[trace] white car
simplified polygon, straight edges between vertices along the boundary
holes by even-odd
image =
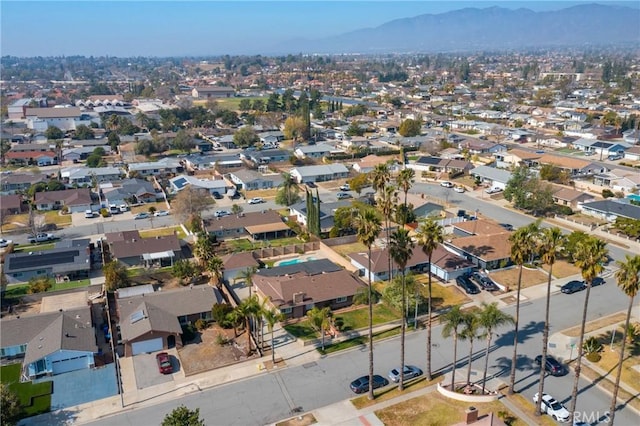
[[[217,210],[219,211],[215,211],[214,215],[217,219],[218,218],[231,215],[231,212],[226,210]]]
[[[253,197],[255,198],[251,198],[248,202],[250,204],[258,204],[263,203],[265,202],[263,198],[259,197]]]
[[[346,183],[348,184],[341,185],[339,189],[342,191],[349,191],[351,190],[350,185],[350,184]]]
[[[32,235],[27,236],[30,243],[35,243],[51,241],[55,240],[55,236],[53,234],[45,233],[41,233],[34,236]]]
[[[12,240],[0,239],[0,248],[5,248],[12,244]]]
[[[568,422],[570,417],[570,413],[563,405],[550,395],[543,393],[541,405],[541,412],[547,414],[559,422]],[[536,393],[533,398],[533,402],[536,403],[538,402],[539,393]]]
[[[459,193],[463,193],[465,192],[465,188],[462,186],[455,186],[454,189],[454,191]]]
[[[492,194],[497,193],[502,191],[502,188],[496,187],[492,187],[494,188],[489,188],[484,191],[488,194]]]
[[[453,188],[454,186],[454,184],[452,182],[448,181],[444,181],[439,184],[443,187],[449,188]]]
[[[343,192],[338,192],[336,195],[337,199],[342,199],[351,198],[351,195],[349,193]]]
[[[170,214],[169,211],[163,210],[159,210],[161,211],[156,211],[154,214],[155,217],[168,216]]]

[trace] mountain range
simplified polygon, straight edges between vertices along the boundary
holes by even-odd
[[[374,28],[359,29],[333,37],[311,40],[291,40],[274,48],[278,51],[312,53],[354,53],[369,54],[422,52],[426,53],[443,52],[571,47],[589,47],[619,45],[640,46],[640,9],[616,5],[584,4],[553,11],[537,12],[523,8],[513,10],[504,7],[466,8],[439,14],[425,14],[413,17],[394,20]]]

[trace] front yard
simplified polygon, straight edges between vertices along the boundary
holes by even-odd
[[[54,224],[60,227],[71,225],[72,221],[72,214],[63,214],[58,210],[51,211],[39,212],[38,211],[37,216],[44,216],[43,224]],[[22,213],[24,214],[12,215],[7,216],[5,224],[2,225],[2,229],[6,231],[27,228],[29,221],[29,213]]]
[[[141,238],[152,238],[158,236],[166,236],[176,233],[179,239],[185,239],[186,235],[183,228],[180,226],[174,226],[172,227],[159,228],[148,230],[141,230],[139,231]]]
[[[24,417],[28,417],[48,412],[50,411],[51,399],[51,395],[53,388],[51,381],[37,383],[29,382],[20,382],[21,363],[17,363],[0,367],[0,381],[19,397],[21,405],[24,411]]]
[[[496,282],[508,288],[510,290],[516,290],[518,282],[519,270],[519,266],[511,268],[489,273],[490,278]],[[521,288],[526,288],[546,282],[549,275],[539,269],[535,269],[523,268]]]

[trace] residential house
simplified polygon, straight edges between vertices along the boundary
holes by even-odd
[[[351,201],[347,200],[336,201],[338,202],[326,203],[320,203],[320,210],[319,214],[320,222],[320,229],[322,233],[328,233],[334,225],[334,217],[335,211],[339,208],[352,206]],[[289,206],[289,215],[295,217],[295,220],[303,226],[307,227],[307,206],[305,201]]]
[[[437,218],[441,217],[444,211],[444,207],[438,204],[429,201],[422,196],[422,194],[408,193],[407,196],[407,204],[413,207],[413,211],[418,219],[423,218],[429,217],[433,217]],[[404,194],[400,194],[400,201],[404,203]]]
[[[176,260],[181,258],[181,247],[180,242],[176,234],[146,238],[142,238],[137,230],[127,231],[107,233],[105,235],[111,257],[129,267],[142,265],[149,267],[157,265],[162,266],[173,266]]]
[[[210,320],[213,305],[223,303],[223,298],[215,287],[203,285],[186,287],[175,290],[161,291],[130,297],[116,299],[117,314],[124,350],[125,357],[164,350],[175,347],[179,348],[184,345],[181,338],[182,330],[182,325],[193,323],[199,319]]]
[[[51,143],[23,143],[25,144],[20,144],[12,146],[9,152],[19,152],[40,153],[46,153],[51,152],[55,150],[55,145]]]
[[[568,187],[560,187],[554,185],[553,200],[556,204],[570,207],[573,209],[577,209],[581,205],[587,202],[595,201],[596,197],[590,194]]]
[[[482,165],[483,166],[478,166],[471,170],[470,175],[480,180],[483,184],[496,188],[505,189],[508,182],[511,178],[512,173],[506,170],[496,168]]]
[[[141,179],[133,178],[135,179],[126,179],[119,182],[113,182],[101,184],[100,186],[103,197],[107,205],[116,205],[118,206],[132,202],[136,203],[145,202],[154,202],[162,198],[162,194],[156,191],[155,187],[151,182]]]
[[[130,163],[128,166],[128,174],[130,177],[134,177],[133,175],[144,177],[151,176],[163,176],[172,175],[184,172],[184,168],[179,159],[167,157],[155,162]]]
[[[35,165],[39,167],[48,166],[57,164],[57,156],[53,151],[41,152],[33,152],[29,151],[13,152],[10,151],[5,154],[5,160],[12,164],[19,165]]]
[[[375,155],[369,155],[359,160],[353,164],[353,169],[360,173],[369,173],[373,171],[378,164],[386,164],[390,162],[396,162],[395,157],[383,157]]]
[[[264,165],[279,162],[285,162],[289,160],[291,156],[291,152],[287,150],[275,149],[268,149],[264,150],[256,150],[248,151],[246,150],[240,153],[240,158],[252,163],[255,166]]]
[[[202,98],[206,99],[213,98],[230,98],[235,96],[235,91],[232,87],[212,86],[207,87],[194,87],[191,92],[192,97],[200,99]]]
[[[369,145],[369,141],[366,137],[358,136],[354,136],[352,137],[344,138],[341,142],[342,147],[346,149],[357,150],[367,148]]]
[[[46,131],[47,128],[53,126],[65,131],[75,130],[77,126],[83,124],[89,127],[93,119],[88,114],[84,113],[77,107],[55,107],[51,108],[27,108],[25,112],[25,116],[27,128],[42,132]],[[100,125],[100,119],[96,117],[96,123]]]
[[[367,288],[365,283],[348,271],[329,269],[326,260],[311,260],[300,264],[287,266],[283,269],[276,267],[257,271],[253,277],[253,282],[258,294],[288,318],[303,318],[309,310],[315,307],[320,308],[329,307],[332,311],[350,306],[353,302],[353,296]],[[293,271],[289,266],[295,266],[298,271]]]
[[[543,155],[545,152],[534,152],[517,149],[513,149],[505,152],[499,152],[494,154],[496,161],[496,167],[506,169],[523,165],[529,166]]]
[[[70,167],[61,170],[61,178],[69,185],[76,185],[80,186],[85,185],[93,185],[94,179],[96,183],[111,182],[122,179],[124,173],[122,169],[115,167],[100,167],[96,168],[82,167]]]
[[[172,192],[178,192],[188,186],[195,189],[205,189],[212,195],[215,193],[222,195],[226,193],[230,186],[226,180],[221,178],[219,179],[205,179],[187,175],[179,175],[169,180],[170,187]]]
[[[204,220],[204,229],[209,233],[216,236],[218,239],[235,238],[249,236],[254,240],[264,240],[281,238],[290,236],[293,232],[276,211],[270,210],[266,210],[259,212],[244,212],[237,215],[232,215]]]
[[[205,140],[198,140],[196,143],[196,149],[202,154],[207,153],[213,151],[214,146],[212,142]]]
[[[247,169],[242,169],[231,172],[227,175],[230,181],[234,183],[237,189],[241,189],[247,191],[253,190],[277,188],[283,181],[281,174],[274,174],[264,175],[256,171]]]
[[[492,155],[501,152],[506,152],[507,148],[505,145],[484,140],[478,139],[465,139],[463,142],[459,143],[458,148],[462,150],[466,148],[471,154],[487,154]]]
[[[233,169],[246,166],[237,154],[217,155],[200,155],[192,154],[183,158],[184,161],[188,168],[195,171],[200,170],[212,170],[216,169],[222,172],[226,170]]]
[[[70,213],[83,212],[91,208],[92,200],[91,192],[89,188],[78,188],[76,189],[69,189],[56,191],[36,192],[34,196],[34,205],[37,210],[57,210],[67,206]]]
[[[62,157],[63,161],[74,161],[85,160],[94,152],[97,147],[89,146],[81,147],[67,148],[62,150]],[[102,146],[98,147],[104,150],[107,156],[111,154],[111,150],[110,146]]]
[[[489,270],[506,267],[510,264],[511,246],[509,239],[511,233],[506,231],[493,234],[480,234],[457,238],[445,241],[445,245],[450,249],[471,262],[479,268]]]
[[[8,118],[10,120],[21,120],[25,118],[26,111],[30,106],[47,107],[48,102],[46,98],[22,98],[16,100],[7,106]]]
[[[217,141],[217,142],[220,146],[225,148],[228,149],[235,149],[236,147],[234,140],[234,135],[230,134],[232,135],[224,135],[220,137]]]
[[[640,145],[634,145],[636,146],[632,146],[624,152],[624,159],[627,160],[636,161],[640,161]]]
[[[4,271],[9,283],[25,283],[34,278],[48,277],[59,279],[66,277],[70,280],[87,278],[91,269],[89,239],[80,239],[76,240],[63,240],[56,242],[53,249],[30,252],[8,253],[5,258]]]
[[[505,229],[495,221],[488,219],[479,219],[475,220],[470,220],[452,224],[452,234],[458,236],[462,236],[464,237],[474,235],[487,235],[501,233],[505,232]]]
[[[44,182],[48,180],[49,176],[41,173],[36,174],[34,173],[12,173],[10,174],[3,174],[0,180],[0,188],[3,193],[14,193],[27,191],[31,186],[41,182]]]
[[[332,164],[307,166],[293,168],[290,172],[291,176],[299,183],[306,182],[321,182],[347,178],[349,174],[348,169],[343,164],[337,163]]]
[[[321,159],[331,154],[331,153],[339,150],[330,145],[322,143],[312,145],[301,145],[297,147],[294,151],[295,156],[302,159],[306,158],[317,159]]]
[[[534,166],[541,167],[539,166],[548,165],[555,166],[561,170],[567,172],[571,178],[578,179],[588,178],[597,173],[602,173],[606,171],[604,167],[592,162],[575,158],[564,156],[560,156],[546,153],[542,155],[540,158],[532,162]]]
[[[11,194],[9,195],[0,195],[0,211],[3,217],[5,217],[8,215],[12,215],[19,214],[26,210],[26,205],[23,203],[22,196],[17,194]]]
[[[635,205],[630,203],[628,199],[607,199],[603,200],[583,203],[580,209],[582,213],[612,222],[614,222],[618,218],[625,218],[637,220],[640,220],[640,206]]]
[[[223,273],[223,279],[227,282],[235,282],[238,278],[240,274],[248,270],[257,270],[261,265],[252,252],[241,252],[237,253],[230,253],[221,257],[224,266]]]
[[[258,133],[258,137],[260,138],[260,142],[264,144],[272,145],[274,146],[285,139],[283,131],[268,131],[266,132],[262,132]]]
[[[429,171],[437,173],[445,173],[450,175],[467,174],[474,167],[472,163],[464,160],[443,158],[428,156],[421,156],[414,162],[407,165],[407,167],[421,172],[425,172]]]

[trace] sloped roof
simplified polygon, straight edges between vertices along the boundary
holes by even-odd
[[[231,270],[245,268],[258,267],[260,264],[254,256],[252,252],[240,252],[238,253],[232,253],[222,256],[223,265],[225,270]]]
[[[467,221],[454,224],[453,225],[454,228],[458,228],[463,231],[475,235],[486,235],[500,233],[505,232],[505,229],[497,223],[492,220],[482,219],[477,219],[479,220]]]
[[[148,253],[155,253],[168,251],[177,252],[181,250],[179,240],[176,234],[154,237],[150,238],[134,238],[127,240],[123,240],[109,241],[112,256],[117,259],[141,256]]]
[[[511,244],[509,240],[511,232],[504,232],[488,235],[476,235],[454,239],[448,244],[485,261],[503,260],[510,257],[511,253]]]
[[[62,201],[64,205],[70,206],[91,204],[92,202],[90,188],[79,188],[75,189],[71,189],[56,191],[36,192],[35,197],[35,205],[54,203],[57,201]]]

